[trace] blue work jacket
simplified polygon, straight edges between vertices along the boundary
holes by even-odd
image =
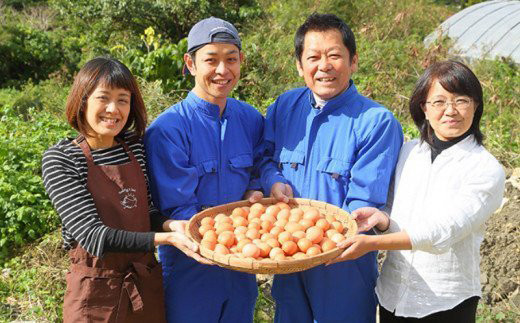
[[[238,100],[228,98],[223,114],[219,117],[219,107],[200,98],[191,91],[187,98],[164,111],[147,129],[145,139],[148,173],[150,177],[150,188],[154,204],[164,215],[177,219],[189,219],[203,208],[241,200],[246,190],[261,188],[255,165],[259,164],[261,157],[262,133],[264,120],[261,114],[251,106]]]
[[[380,208],[386,203],[388,187],[395,167],[403,140],[403,134],[400,124],[389,111],[379,104],[359,94],[351,80],[349,88],[341,94],[327,102],[322,109],[313,108],[314,100],[311,90],[307,87],[294,89],[283,94],[269,107],[265,121],[264,138],[265,151],[262,163],[262,184],[267,194],[275,182],[289,183],[292,187],[295,197],[309,198],[327,202],[341,207],[350,212],[360,207],[369,206]]]

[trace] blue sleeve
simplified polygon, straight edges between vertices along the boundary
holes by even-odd
[[[255,122],[255,126],[253,129],[253,165],[253,169],[251,175],[250,181],[247,190],[262,190],[262,187],[260,177],[260,166],[262,161],[263,155],[263,135],[264,121],[264,117],[260,115]]]
[[[372,207],[381,208],[385,205],[390,181],[393,175],[403,141],[403,135],[401,127],[398,121],[389,112],[370,117],[372,124],[368,129],[372,129],[365,138],[363,138],[354,163],[351,169],[351,178],[348,188],[348,192],[342,208],[350,212],[362,207],[370,206]]]
[[[189,148],[189,144],[187,140],[187,135],[180,125],[168,119],[168,128],[164,127],[161,123],[152,124],[146,132],[145,141],[148,169],[150,180],[150,187],[153,200],[160,212],[170,218],[179,219],[188,219],[198,212],[199,205],[195,193],[198,183],[198,173],[196,167],[189,165],[189,158],[188,154]]]
[[[263,151],[263,156],[260,167],[261,181],[262,186],[266,195],[269,195],[272,185],[277,182],[287,183],[287,182],[278,168],[275,159],[274,161],[275,139],[276,107],[278,100],[268,108],[264,128],[263,143],[262,147]]]

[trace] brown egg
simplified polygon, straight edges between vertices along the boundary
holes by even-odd
[[[282,244],[287,241],[293,241],[293,238],[291,233],[286,231],[282,231],[278,236],[278,241]]]
[[[271,238],[271,239],[266,240],[266,242],[269,246],[273,248],[278,247],[280,247],[280,245],[279,241],[275,238]]]
[[[330,239],[336,243],[336,244],[346,239],[345,236],[339,233],[335,234],[330,238]]]
[[[201,226],[200,226],[198,230],[199,232],[202,236],[208,231],[213,230],[213,227],[209,225],[203,225]]]
[[[315,243],[319,243],[323,238],[323,234],[324,234],[322,229],[318,227],[314,226],[306,230],[306,238],[310,240],[311,242]]]
[[[220,234],[219,234],[217,239],[218,243],[223,245],[229,248],[234,244],[235,244],[235,237],[234,233],[227,231],[225,231]]]
[[[215,247],[214,251],[219,254],[226,255],[230,253],[229,249],[225,246],[220,244],[217,244]]]
[[[305,232],[301,230],[302,231],[296,231],[292,233],[293,239],[296,242],[301,239],[305,237],[306,235],[306,233]]]
[[[301,252],[299,252],[295,253],[292,257],[295,259],[304,259],[309,257],[305,254],[306,253]]]
[[[305,211],[303,217],[304,219],[308,219],[315,223],[320,219],[320,214],[319,210],[313,207],[311,207]]]
[[[339,232],[334,229],[329,229],[328,231],[327,229],[326,236],[326,237],[330,239],[332,236],[338,233]]]
[[[233,232],[235,228],[234,228],[232,224],[228,223],[218,223],[216,226],[216,231],[217,235],[219,235],[223,232],[228,231]]]
[[[247,221],[252,221],[254,219],[259,219],[263,213],[263,212],[258,210],[254,210],[252,209],[248,215],[247,219],[249,220]]]
[[[227,215],[223,213],[221,213],[217,214],[214,218],[215,222],[219,222],[223,220],[223,219],[228,217]]]
[[[257,244],[260,250],[260,257],[264,258],[269,256],[269,254],[272,248],[270,245],[265,242],[261,242]]]
[[[268,221],[272,223],[276,222],[277,220],[277,218],[271,215],[267,214],[263,214],[260,218],[261,221]]]
[[[302,219],[298,222],[301,223],[299,224],[303,226],[304,230],[306,230],[310,227],[314,225],[314,224],[311,220],[307,219]]]
[[[293,233],[297,231],[302,231],[304,227],[297,222],[289,222],[284,226],[285,230],[291,233]]]
[[[261,229],[261,224],[257,222],[250,222],[248,225],[248,229],[254,229],[258,231]]]
[[[217,235],[215,231],[213,230],[209,230],[205,232],[203,236],[203,240],[217,241]]]
[[[314,256],[320,254],[321,252],[320,248],[316,246],[313,246],[308,249],[307,250],[306,254],[309,256]]]
[[[329,239],[326,239],[321,245],[323,252],[326,252],[335,248],[336,248],[336,243]]]
[[[272,228],[273,226],[273,222],[269,221],[262,221],[261,224],[261,229],[266,230],[264,231],[269,232]]]
[[[244,235],[247,231],[249,229],[245,226],[239,226],[234,229],[234,233],[237,234],[243,233]]]
[[[271,215],[275,217],[278,216],[276,215],[280,212],[281,208],[275,205],[271,205],[267,207],[265,211],[266,214]]]
[[[279,235],[279,234],[284,231],[283,228],[283,227],[276,226],[274,227],[270,230],[270,233],[274,235],[277,239]]]
[[[288,221],[289,218],[291,214],[289,210],[287,209],[281,209],[279,213],[277,215],[277,220],[284,220]]]
[[[252,240],[256,239],[260,237],[259,231],[258,230],[254,228],[250,228],[246,233],[246,237]]]
[[[250,208],[250,212],[255,211],[260,211],[260,213],[264,213],[265,209],[264,205],[260,203],[254,203]]]
[[[215,247],[217,243],[216,240],[210,240],[202,239],[200,243],[202,247],[204,247],[210,250],[215,250]]]
[[[313,244],[310,240],[306,238],[303,238],[299,240],[297,244],[299,249],[299,250],[305,253]]]
[[[279,247],[273,247],[270,252],[269,255],[270,258],[274,259],[274,257],[276,254],[280,254],[284,255],[284,251]]]
[[[260,248],[256,245],[252,243],[250,243],[243,246],[242,250],[242,254],[247,257],[257,258],[260,254]]]
[[[260,239],[265,242],[266,241],[272,238],[275,238],[274,234],[272,234],[268,232],[263,234],[262,234]]]
[[[338,221],[334,221],[332,222],[331,223],[331,228],[335,229],[336,230],[340,233],[342,233],[344,229],[344,227],[342,223]]]
[[[274,227],[275,226],[279,227],[284,228],[285,226],[288,222],[287,220],[278,220],[274,223]]]
[[[213,227],[215,223],[215,220],[211,217],[206,217],[201,220],[201,226],[211,226]]]
[[[244,234],[246,233],[237,233],[239,234],[235,234],[235,238],[237,242],[238,242],[244,239],[247,239],[246,235]]]
[[[297,215],[301,217],[299,218],[303,218],[304,212],[302,209],[298,208],[294,208],[290,210],[290,214],[293,215]]]
[[[282,242],[282,247],[281,247],[285,254],[286,255],[291,256],[294,254],[298,251],[298,247],[295,242],[291,241],[287,241],[283,243]]]
[[[242,217],[238,216],[233,219],[233,226],[236,227],[244,226],[248,226],[249,223],[247,219],[246,219]]]
[[[243,247],[248,244],[252,243],[253,242],[249,239],[247,238],[243,238],[245,239],[240,240],[237,245],[237,248],[238,252],[242,252]]]
[[[328,230],[330,226],[330,223],[325,219],[320,219],[316,222],[315,226],[320,227],[324,232]]]
[[[302,220],[302,216],[298,214],[291,214],[289,217],[288,221],[291,222],[300,222],[298,221]]]
[[[244,206],[242,208],[246,214],[246,218],[247,218],[247,214],[248,215],[250,211],[250,207]]]
[[[234,216],[239,216],[245,219],[246,219],[247,215],[245,210],[243,208],[239,207],[238,207],[234,209],[233,210],[231,215]]]
[[[283,202],[277,202],[275,205],[279,207],[281,210],[285,209],[290,210],[290,206],[287,203]]]
[[[335,217],[333,217],[335,216],[331,214],[327,214],[325,217],[325,221],[326,220],[330,223],[331,223],[335,221],[337,221]]]

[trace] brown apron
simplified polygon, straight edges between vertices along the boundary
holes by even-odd
[[[124,253],[108,252],[101,258],[92,255],[78,245],[69,252],[71,263],[70,269],[66,276],[67,287],[64,299],[63,320],[69,322],[165,322],[164,298],[162,283],[162,270],[155,257],[153,252],[144,252]],[[80,136],[77,140],[86,158],[88,168],[87,187],[92,196],[101,221],[109,227],[128,231],[143,232],[150,231],[150,224],[147,193],[147,185],[140,165],[125,143],[121,142],[124,149],[129,156],[130,162],[125,164],[99,166],[94,164],[90,149],[84,137]]]

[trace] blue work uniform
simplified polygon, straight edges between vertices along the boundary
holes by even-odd
[[[145,144],[151,192],[154,203],[164,215],[176,220],[187,220],[204,208],[232,202],[242,199],[246,190],[261,188],[257,170],[253,165],[258,165],[261,159],[262,146],[263,116],[248,104],[228,97],[224,113],[219,117],[219,107],[202,99],[190,91],[186,99],[169,108],[158,117],[146,131]],[[220,267],[200,264],[173,246],[159,246],[159,256],[163,266],[163,272],[167,318],[169,322],[252,322],[255,303],[257,295],[257,287],[254,275],[228,270]]]
[[[401,126],[389,110],[358,93],[351,80],[349,88],[341,94],[327,102],[322,109],[314,108],[314,98],[310,88],[298,88],[282,94],[268,109],[264,131],[265,152],[262,164],[262,185],[267,193],[275,182],[290,183],[295,196],[324,201],[350,211],[367,206],[380,208],[386,203],[387,191],[398,157],[403,138]],[[377,300],[374,291],[377,275],[376,253],[372,252],[356,260],[343,262],[328,266],[319,266],[303,272],[275,276],[272,291],[276,304],[275,322],[375,322]]]

